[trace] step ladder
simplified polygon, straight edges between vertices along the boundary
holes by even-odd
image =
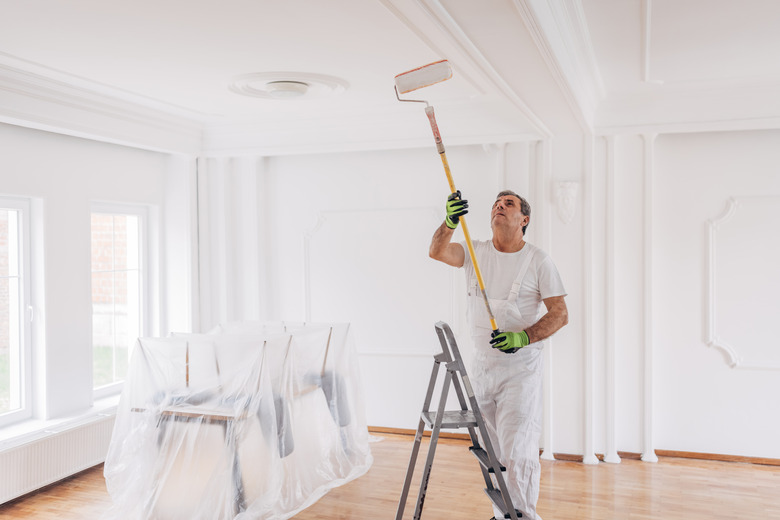
[[[431,429],[430,443],[414,514],[414,520],[420,520],[438,440],[441,429],[467,428],[472,445],[469,449],[477,457],[486,485],[485,492],[491,500],[504,514],[504,518],[518,519],[523,516],[516,511],[511,502],[503,474],[507,469],[498,462],[490,440],[451,328],[445,322],[436,322],[435,329],[442,347],[442,352],[434,356],[434,363],[430,381],[423,407],[395,520],[402,520],[424,431],[426,426]],[[445,369],[442,390],[437,410],[431,411],[430,406],[442,363]],[[448,411],[445,408],[450,386],[454,387],[460,406],[460,410]],[[464,387],[468,397],[467,401],[463,391]],[[480,437],[485,446],[480,446]]]

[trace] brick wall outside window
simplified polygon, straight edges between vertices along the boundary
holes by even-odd
[[[127,268],[127,232],[126,227],[127,217],[120,215],[92,214],[92,250],[91,259],[93,272],[114,270],[121,271]],[[112,304],[112,294],[116,299],[115,304],[127,304],[127,291],[126,278],[120,276],[113,279],[109,276],[101,276],[96,281],[93,277],[92,292],[92,304]]]
[[[94,346],[108,346],[113,344],[116,335],[122,336],[127,333],[127,315],[128,291],[126,270],[128,266],[127,259],[127,216],[112,214],[92,214],[92,250],[91,254],[92,270],[93,340]]]

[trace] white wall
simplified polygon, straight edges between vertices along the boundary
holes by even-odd
[[[157,238],[159,257],[156,335],[173,330],[205,330],[222,321],[243,319],[349,321],[355,325],[370,425],[414,429],[437,346],[432,324],[441,319],[452,325],[466,354],[470,351],[465,326],[463,274],[427,258],[429,238],[441,220],[448,187],[438,155],[431,148],[313,155],[200,160],[195,178],[195,160],[4,125],[0,127],[0,193],[37,198],[43,215],[44,283],[38,319],[39,417],[58,417],[91,405],[88,203],[93,199],[156,205],[162,221]],[[497,190],[508,186],[528,195],[535,211],[528,238],[552,253],[566,284],[571,323],[553,338],[549,352],[543,445],[553,452],[581,454],[675,450],[780,458],[774,439],[780,434],[780,423],[769,411],[778,392],[777,359],[771,346],[771,325],[752,323],[751,302],[773,309],[771,285],[741,307],[714,298],[714,308],[739,318],[716,323],[718,333],[733,335],[744,321],[749,345],[732,336],[720,341],[751,363],[738,365],[710,338],[709,222],[722,222],[730,198],[750,201],[759,196],[773,204],[780,193],[778,131],[649,135],[627,134],[591,140],[578,134],[562,135],[546,142],[448,148],[448,157],[456,183],[471,202],[470,227],[474,239],[489,237],[488,211]],[[773,238],[771,223],[739,220],[750,212],[737,210],[729,240],[741,239],[742,249]],[[561,181],[577,182],[572,221],[562,221],[558,186]],[[727,280],[733,266],[722,259],[715,280]]]
[[[146,204],[162,212],[165,208],[166,192],[179,193],[186,189],[187,166],[175,162],[167,155],[8,125],[0,124],[0,194],[38,199],[42,218],[37,224],[42,233],[42,271],[34,274],[38,297],[33,303],[35,310],[35,330],[34,341],[36,370],[35,391],[36,416],[40,418],[60,417],[89,408],[92,404],[90,237],[90,202],[101,201]],[[150,334],[168,333],[160,325],[160,316],[167,314],[161,306],[166,291],[158,285],[154,293],[152,314],[156,323]],[[159,255],[164,237],[179,236],[186,244],[190,242],[189,229],[184,227],[166,232],[161,224],[156,231],[153,247]],[[153,269],[159,282],[161,267],[158,263]],[[190,266],[180,265],[180,269],[186,272]],[[183,264],[190,262],[186,259],[176,259]],[[182,213],[191,209],[179,207]]]
[[[441,319],[452,326],[466,355],[471,351],[465,325],[465,288],[463,273],[427,258],[430,238],[444,217],[443,205],[449,190],[440,158],[433,147],[420,149],[276,157],[261,159],[209,159],[200,163],[201,257],[202,282],[201,327],[204,331],[225,319],[348,321],[354,325],[367,400],[369,425],[415,429],[438,344],[433,325]],[[527,194],[534,208],[529,239],[550,250],[558,262],[569,292],[572,323],[554,339],[551,356],[554,382],[548,412],[554,416],[555,434],[547,438],[561,451],[577,454],[582,448],[582,273],[582,203],[575,203],[576,219],[565,225],[553,212],[555,193],[551,188],[557,178],[580,181],[583,174],[582,136],[559,137],[556,144],[570,151],[554,158],[538,143],[515,143],[510,145],[450,147],[447,153],[455,184],[470,201],[469,228],[474,239],[489,238],[489,211],[498,190],[508,187]],[[260,303],[246,304],[248,293],[261,287]],[[236,225],[235,214],[258,223]],[[247,168],[255,170],[254,178],[246,176]]]
[[[780,206],[780,131],[741,132],[660,136],[656,142],[654,224],[654,303],[656,444],[671,449],[780,458],[780,416],[775,412],[780,391],[780,364],[777,357],[776,324],[780,309],[776,296],[780,289],[777,224]],[[707,345],[707,319],[710,285],[707,266],[709,221],[723,217],[729,198],[737,197],[741,204],[730,221],[735,233],[727,237],[721,234],[720,251],[739,249],[745,256],[728,262],[722,257],[715,263],[718,289],[735,280],[744,292],[732,295],[720,290],[714,294],[714,303],[731,310],[717,317],[717,331],[738,355],[748,356],[745,366],[730,367],[730,359],[718,349]],[[762,220],[743,219],[754,203],[770,204]],[[769,254],[773,260],[770,264],[764,262]]]
[[[615,423],[617,448],[622,451],[643,452],[644,400],[644,345],[643,341],[644,279],[644,142],[641,136],[621,136],[616,139],[613,147],[614,161],[612,179],[614,194],[609,204],[613,205],[614,221],[606,223],[612,230],[614,241],[612,250],[606,253],[613,258],[614,276],[613,300],[615,314],[606,316],[607,325],[614,336],[615,382]]]
[[[591,463],[599,453],[616,462],[618,451],[635,452],[652,462],[656,449],[776,457],[780,422],[768,411],[779,388],[776,369],[730,368],[720,350],[707,345],[706,222],[723,214],[729,196],[778,195],[777,132],[741,132],[659,136],[630,134],[592,139],[581,134],[561,135],[550,141],[487,147],[467,146],[447,149],[456,184],[472,203],[468,222],[474,239],[489,237],[488,211],[496,192],[506,186],[527,194],[535,210],[528,238],[551,252],[567,286],[570,324],[552,338],[547,357],[544,446],[553,452],[583,454]],[[442,201],[449,191],[437,153],[422,149],[243,159],[207,159],[201,164],[201,325],[204,330],[225,319],[339,320],[352,322],[358,345],[370,425],[415,428],[436,347],[433,325],[438,319],[451,323],[466,354],[470,351],[464,321],[462,273],[427,258],[430,236],[443,217]],[[562,220],[559,182],[576,182],[572,220]]]
[[[548,350],[546,354],[548,390],[546,394],[546,427],[541,440],[545,451],[581,455],[585,449],[585,410],[592,405],[592,399],[585,390],[588,383],[585,360],[590,345],[587,333],[588,322],[586,312],[590,310],[589,297],[584,277],[589,266],[585,245],[592,230],[587,221],[588,214],[584,201],[588,165],[584,153],[584,142],[582,134],[564,134],[555,137],[549,144],[550,167],[535,169],[531,177],[532,189],[529,194],[529,201],[532,206],[532,221],[536,219],[533,230],[529,225],[527,240],[542,247],[551,255],[561,275],[568,294],[566,300],[570,323],[548,340]],[[565,223],[561,218],[557,208],[563,203],[559,199],[558,182],[575,182],[577,191],[572,221]]]
[[[615,333],[617,446],[622,450],[644,452],[648,434],[655,449],[779,458],[780,450],[775,440],[780,436],[780,420],[773,410],[780,386],[772,319],[753,320],[758,308],[770,307],[775,316],[780,308],[774,301],[778,278],[774,267],[757,259],[779,251],[772,221],[780,208],[779,131],[699,133],[652,136],[626,135],[613,138],[614,196],[614,231],[615,307],[608,320]],[[708,312],[712,287],[709,276],[709,222],[723,217],[729,198],[743,199],[742,212],[756,199],[775,206],[773,218],[762,221],[734,219],[733,243],[721,242],[722,248],[739,247],[750,252],[737,263],[718,262],[716,272],[721,281],[736,281],[743,290],[738,300],[722,301],[730,296],[715,292],[714,304],[731,310],[719,318],[720,331],[727,330],[737,353],[753,353],[751,366],[732,366],[732,360],[719,349],[710,345]],[[645,392],[645,376],[649,374],[650,400]],[[644,359],[650,352],[650,371]]]

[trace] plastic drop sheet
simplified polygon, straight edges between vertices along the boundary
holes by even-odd
[[[174,334],[166,338],[138,339],[133,352],[104,469],[106,484],[113,503],[105,518],[128,520],[212,520],[287,519],[309,506],[330,490],[364,474],[372,463],[355,351],[348,324],[297,324],[246,322],[223,324],[207,334]]]

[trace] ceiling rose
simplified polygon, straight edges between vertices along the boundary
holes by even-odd
[[[299,72],[262,72],[245,74],[234,77],[228,88],[235,93],[251,97],[279,100],[289,100],[322,98],[337,95],[345,91],[349,86],[348,82],[339,78],[325,75]]]

